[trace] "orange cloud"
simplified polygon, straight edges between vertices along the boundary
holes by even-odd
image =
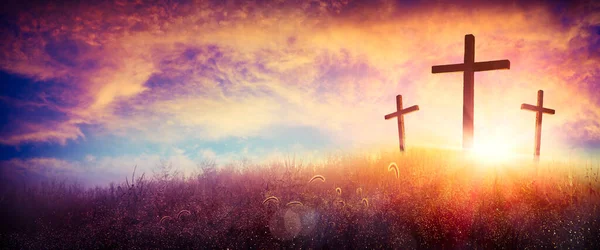
[[[591,120],[600,116],[598,85],[598,35],[592,30],[600,24],[600,17],[593,7],[582,5],[558,15],[550,7],[542,5],[450,5],[406,6],[389,2],[373,5],[360,2],[348,4],[344,1],[330,1],[317,4],[270,3],[263,5],[244,4],[240,6],[202,2],[188,6],[178,4],[150,6],[125,3],[78,6],[76,12],[67,14],[47,6],[29,13],[20,13],[17,35],[11,35],[2,47],[1,68],[37,79],[56,79],[74,86],[65,90],[77,104],[66,111],[70,119],[62,124],[28,134],[15,134],[6,144],[53,140],[61,142],[81,136],[74,122],[100,124],[104,132],[138,136],[151,140],[172,142],[185,137],[211,140],[229,137],[259,136],[275,126],[308,126],[317,128],[344,143],[395,145],[395,123],[383,120],[383,115],[394,111],[394,95],[403,94],[408,105],[419,104],[422,110],[407,117],[406,124],[410,144],[460,145],[462,78],[459,74],[431,75],[431,65],[457,63],[463,59],[463,35],[473,33],[476,38],[476,61],[511,59],[511,71],[476,73],[476,136],[485,141],[486,136],[512,138],[519,146],[533,144],[533,115],[518,109],[521,103],[534,103],[536,90],[545,89],[547,106],[557,110],[557,114],[544,120],[544,135],[543,145],[545,149],[571,146],[583,140],[600,141],[599,125]]]

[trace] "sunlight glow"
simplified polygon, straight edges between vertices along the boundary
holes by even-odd
[[[484,140],[476,141],[470,155],[475,159],[483,163],[503,163],[515,159],[517,155],[514,151],[515,145],[508,140],[508,139],[498,137],[494,138],[487,138]]]

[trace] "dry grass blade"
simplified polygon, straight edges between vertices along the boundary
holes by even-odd
[[[182,217],[180,216],[187,215],[191,215],[191,212],[188,210],[182,210],[177,214],[177,218],[179,219]]]
[[[356,189],[356,193],[358,196],[362,196],[362,187],[361,189],[360,187]]]
[[[309,183],[313,182],[315,180],[319,179],[324,182],[325,182],[325,178],[321,175],[316,175],[314,176],[310,179]]]
[[[165,222],[169,220],[170,220],[174,219],[170,216],[163,216],[160,221],[159,224],[163,224]]]
[[[363,198],[361,201],[365,207],[368,207],[369,206],[369,202],[367,198]]]
[[[262,202],[263,204],[263,205],[270,201],[280,202],[279,201],[279,199],[278,198],[274,196],[271,196],[267,198]]]
[[[289,202],[285,205],[288,206],[297,205],[301,205],[301,206],[304,204],[299,201],[292,201],[290,202]]]
[[[388,166],[388,171],[390,171],[394,170],[395,172],[396,179],[397,178],[399,178],[399,171],[396,163],[395,162],[391,162]]]
[[[342,193],[342,189],[339,187],[336,188],[336,193],[339,195],[343,194]]]

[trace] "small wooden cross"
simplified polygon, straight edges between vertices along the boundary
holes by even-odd
[[[464,84],[463,89],[463,149],[471,149],[473,144],[474,118],[474,72],[479,71],[486,71],[500,69],[510,69],[510,60],[503,60],[479,62],[475,62],[475,37],[471,34],[465,35],[465,43],[464,62],[460,64],[456,64],[432,66],[432,73],[463,72],[463,80]]]
[[[391,119],[395,117],[399,118],[398,119],[398,125],[399,143],[400,151],[404,153],[404,140],[405,136],[404,123],[404,115],[409,113],[411,112],[418,111],[419,109],[418,105],[415,105],[405,109],[403,109],[402,98],[401,94],[396,96],[396,101],[397,111],[393,113],[384,116],[385,120]]]
[[[546,108],[543,107],[543,91],[538,89],[537,98],[537,106],[526,104],[522,104],[521,107],[522,110],[528,110],[536,112],[536,130],[535,132],[534,159],[539,162],[540,150],[541,138],[542,116],[543,113],[551,114],[555,114],[555,110]]]

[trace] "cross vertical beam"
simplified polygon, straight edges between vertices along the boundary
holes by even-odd
[[[502,60],[479,62],[475,62],[475,37],[471,34],[469,34],[465,36],[465,41],[464,62],[460,64],[438,65],[432,67],[432,73],[434,74],[438,73],[463,72],[463,149],[471,149],[473,145],[474,129],[474,72],[502,69],[510,69],[510,60]]]
[[[399,143],[400,151],[405,151],[404,147],[405,143],[404,139],[405,137],[404,116],[402,115],[398,115],[400,116],[397,116],[398,129],[399,139]],[[399,111],[403,110],[402,96],[397,94],[396,99],[396,103],[397,111]]]
[[[555,114],[555,110],[546,108],[543,107],[543,91],[538,89],[537,96],[537,105],[535,106],[527,104],[522,104],[521,107],[522,110],[527,110],[536,112],[535,142],[534,147],[534,159],[539,162],[540,152],[541,140],[542,118],[543,113],[551,114]]]
[[[466,35],[465,38],[464,64],[463,85],[463,148],[469,149],[473,147],[474,127],[474,71],[473,69],[475,53],[474,46],[475,48],[474,42],[475,43],[473,35]]]
[[[541,137],[542,117],[542,112],[537,111],[536,114],[535,136],[534,152],[534,156],[538,161],[539,159],[541,143]],[[543,107],[543,92],[542,90],[538,90],[537,97],[537,106],[539,107]]]
[[[405,137],[404,118],[403,116],[411,112],[418,111],[419,109],[418,105],[415,105],[405,109],[403,109],[402,95],[397,95],[396,98],[396,107],[397,111],[393,113],[384,116],[385,120],[391,119],[395,117],[397,117],[398,128],[399,144],[400,151],[403,152],[405,151]]]

